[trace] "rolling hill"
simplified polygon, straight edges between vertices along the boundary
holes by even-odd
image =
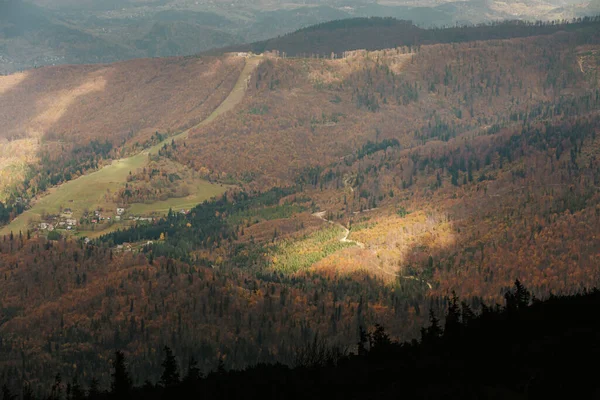
[[[29,3],[18,0],[1,0],[0,5],[0,73],[4,74],[32,68],[43,65],[102,62],[113,62],[118,60],[143,56],[141,52],[137,52],[115,41],[107,40],[92,34],[59,18],[43,9]]]

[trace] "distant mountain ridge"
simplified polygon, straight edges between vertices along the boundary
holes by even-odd
[[[409,21],[390,18],[371,17],[332,21],[308,27],[283,36],[267,40],[208,52],[210,54],[235,51],[249,51],[257,53],[268,51],[277,51],[288,56],[321,56],[328,57],[332,55],[340,56],[346,51],[362,49],[375,50],[404,46],[408,47],[442,43],[455,43],[479,40],[494,40],[552,34],[562,30],[581,29],[581,24],[573,25],[568,22],[556,23],[531,23],[517,20],[460,27],[422,29]],[[597,24],[597,17],[586,17],[581,20],[584,27],[588,24],[591,29]]]
[[[405,0],[380,4],[361,0],[317,2],[263,2],[247,1],[227,2],[223,1],[209,2],[190,0],[163,0],[153,1],[137,0],[82,1],[62,0],[58,1],[38,0],[0,0],[0,73],[4,74],[45,65],[103,63],[135,58],[192,55],[212,49],[266,40],[309,26],[335,20],[371,17],[387,17],[411,21],[420,28],[462,25],[511,19],[530,21],[568,19],[600,13],[600,3],[596,0],[590,2],[529,0],[504,2],[485,0],[422,2],[417,3]]]

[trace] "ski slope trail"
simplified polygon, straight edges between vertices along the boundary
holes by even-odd
[[[115,192],[126,183],[129,172],[145,167],[149,161],[149,155],[157,154],[162,147],[167,143],[187,138],[190,131],[206,125],[210,123],[220,116],[234,109],[244,98],[252,74],[262,60],[263,56],[252,56],[246,58],[244,67],[231,91],[222,103],[206,118],[198,124],[132,156],[116,160],[100,169],[49,189],[45,195],[36,200],[32,207],[20,215],[9,224],[0,229],[0,235],[8,235],[11,231],[15,233],[27,231],[31,220],[39,220],[43,214],[59,214],[61,206],[70,207],[74,213],[80,214],[84,209],[93,210],[103,204],[103,199],[106,193]]]

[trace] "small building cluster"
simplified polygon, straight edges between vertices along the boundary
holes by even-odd
[[[91,213],[84,213],[83,218],[85,223],[94,224],[100,224],[109,223],[113,221],[121,221],[122,216],[125,212],[125,208],[121,207],[117,207],[115,214],[109,215],[105,215],[109,213],[107,210],[106,214],[104,209],[98,209]]]
[[[39,230],[51,232],[57,229],[73,230],[78,227],[83,230],[94,229],[94,225],[109,224],[113,222],[119,222],[124,220],[144,222],[154,222],[156,217],[137,215],[127,215],[125,207],[119,205],[114,212],[100,208],[91,212],[85,211],[79,219],[75,217],[72,209],[68,208],[62,209],[59,215],[45,215],[38,225]],[[184,214],[189,214],[191,210],[182,209],[177,213]]]
[[[45,217],[45,220],[39,223],[38,228],[41,230],[52,232],[56,229],[70,230],[74,229],[78,224],[77,219],[73,218],[73,213],[70,208],[66,208],[58,215],[49,215]]]

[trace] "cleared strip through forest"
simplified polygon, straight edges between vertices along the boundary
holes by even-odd
[[[246,59],[246,63],[234,87],[227,97],[208,117],[198,124],[147,149],[133,156],[117,160],[99,170],[65,183],[49,190],[47,194],[37,200],[33,207],[20,215],[9,224],[0,230],[0,234],[6,235],[12,232],[16,233],[27,230],[30,220],[40,219],[43,213],[52,214],[58,214],[61,206],[69,207],[80,212],[84,209],[92,210],[102,203],[102,199],[107,191],[113,192],[126,183],[130,171],[134,171],[148,164],[148,154],[157,154],[164,144],[173,140],[186,139],[190,131],[210,123],[218,117],[231,110],[241,102],[245,94],[251,75],[262,60],[262,56],[253,56]]]

